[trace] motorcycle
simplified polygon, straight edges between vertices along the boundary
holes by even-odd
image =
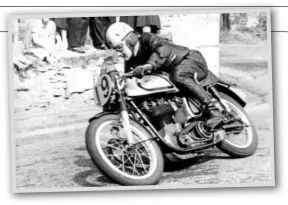
[[[255,127],[244,109],[246,104],[240,96],[239,91],[230,85],[220,81],[210,70],[207,77],[200,82],[207,93],[217,100],[216,105],[225,117],[218,126],[211,130],[207,129],[204,122],[208,119],[197,100],[180,92],[176,86],[170,81],[168,76],[162,73],[149,73],[140,79],[133,77],[131,73],[124,73],[112,59],[106,59],[101,69],[99,79],[95,79],[94,96],[97,105],[103,107],[103,112],[97,114],[89,120],[89,125],[86,131],[86,143],[87,149],[92,159],[101,172],[110,179],[122,185],[153,185],[158,183],[162,175],[165,161],[175,162],[192,158],[203,154],[204,150],[215,147],[233,157],[248,157],[256,151],[258,143]]]

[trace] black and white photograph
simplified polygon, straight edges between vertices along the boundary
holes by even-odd
[[[13,191],[17,193],[37,192],[129,190],[250,187],[275,186],[272,74],[270,10],[253,8],[220,10],[214,9],[200,9],[188,11],[119,12],[115,14],[110,13],[100,16],[96,13],[18,15],[12,16],[9,21],[11,137],[11,151]]]

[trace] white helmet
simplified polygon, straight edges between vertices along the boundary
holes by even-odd
[[[123,39],[125,37],[134,30],[134,29],[127,24],[122,22],[117,22],[113,24],[108,28],[108,29],[106,33],[106,38],[109,45],[113,48],[115,48]]]

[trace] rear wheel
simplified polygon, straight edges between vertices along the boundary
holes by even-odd
[[[86,133],[86,143],[89,154],[99,169],[109,178],[122,185],[152,185],[157,183],[162,175],[163,171],[164,162],[162,154],[158,145],[151,137],[148,131],[135,121],[131,120],[130,121],[131,128],[134,141],[133,145],[128,145],[125,131],[121,123],[120,123],[118,115],[109,114],[92,121],[88,127]]]
[[[221,97],[224,101],[230,108],[232,111],[234,115],[236,115],[241,118],[241,119],[246,126],[247,127],[244,127],[242,131],[238,131],[234,133],[227,133],[227,138],[216,146],[225,153],[235,157],[246,157],[251,155],[256,151],[258,144],[257,134],[254,126],[251,120],[248,115],[240,104],[233,99],[227,95],[223,93],[219,93]]]

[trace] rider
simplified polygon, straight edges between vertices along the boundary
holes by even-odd
[[[196,50],[190,50],[186,47],[181,46],[169,43],[167,40],[151,33],[144,33],[141,35],[137,33],[128,25],[122,22],[118,22],[111,25],[108,29],[106,34],[106,38],[111,47],[121,53],[129,66],[134,67],[133,74],[136,77],[141,77],[147,73],[153,71],[164,71],[170,74],[171,81],[181,90],[189,95],[195,97],[200,102],[203,109],[209,118],[205,124],[210,128],[214,128],[223,120],[224,116],[220,113],[219,109],[215,106],[216,102],[203,88],[198,82],[206,78],[208,74],[208,70],[206,62],[204,58],[200,52]],[[194,78],[194,73],[197,73],[197,81]]]

